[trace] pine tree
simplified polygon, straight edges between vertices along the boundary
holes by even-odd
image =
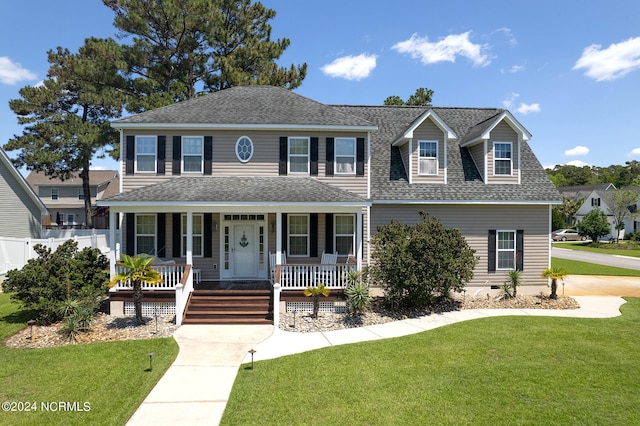
[[[109,120],[120,116],[124,99],[124,79],[119,72],[124,65],[121,59],[119,45],[112,39],[88,38],[76,54],[60,47],[48,52],[48,60],[51,65],[46,79],[41,85],[24,87],[19,92],[21,98],[9,101],[9,106],[18,117],[18,122],[26,127],[21,136],[14,135],[4,147],[6,151],[20,150],[14,163],[18,167],[26,166],[28,170],[41,171],[50,176],[65,180],[78,172],[82,180],[85,206],[86,226],[92,227],[92,213],[89,182],[90,164],[94,155],[118,143],[118,135],[109,125]]]

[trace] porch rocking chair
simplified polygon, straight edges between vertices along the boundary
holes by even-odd
[[[323,252],[321,259],[321,265],[331,265],[329,266],[322,266],[318,267],[318,271],[315,277],[314,285],[321,283],[327,286],[331,285],[333,283],[332,277],[335,278],[335,266],[337,262],[338,253],[327,253]]]

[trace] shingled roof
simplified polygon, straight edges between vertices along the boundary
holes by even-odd
[[[364,198],[347,191],[309,177],[265,176],[257,177],[253,176],[243,177],[180,177],[113,196],[108,201],[110,205],[143,205],[148,203],[173,204],[177,203],[195,205],[199,204],[248,205],[256,204],[265,205],[297,205],[310,204],[317,205],[321,204],[347,206],[366,206],[370,203]]]
[[[118,120],[112,123],[113,127],[131,127],[158,123],[194,126],[243,125],[250,127],[265,126],[296,127],[342,127],[346,126],[373,129],[373,125],[363,117],[350,114],[279,87],[265,86],[238,86],[209,94],[190,100],[181,102]]]
[[[562,198],[526,142],[521,143],[521,184],[485,184],[467,149],[459,146],[462,141],[471,140],[469,134],[480,134],[497,121],[505,110],[492,108],[459,108],[392,106],[335,106],[340,110],[355,115],[360,115],[378,126],[378,131],[372,133],[371,178],[371,194],[373,202],[398,200],[432,202],[559,202]],[[409,183],[398,149],[391,146],[410,126],[430,108],[454,131],[458,138],[447,142],[447,184],[423,183]]]

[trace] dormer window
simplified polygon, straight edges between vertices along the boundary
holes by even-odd
[[[501,175],[512,176],[512,142],[494,142],[494,175]]]
[[[418,173],[420,175],[436,176],[438,173],[438,141],[419,141],[419,150]]]

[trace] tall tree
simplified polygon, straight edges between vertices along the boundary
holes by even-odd
[[[629,189],[617,189],[606,192],[607,197],[606,201],[610,212],[613,217],[613,225],[617,232],[615,235],[616,241],[618,243],[619,231],[625,228],[624,220],[629,219],[633,219],[638,216],[637,205],[639,198],[639,194],[635,190]]]
[[[4,147],[6,151],[20,150],[14,163],[18,167],[26,166],[30,170],[41,171],[50,176],[65,180],[78,171],[82,179],[87,227],[93,227],[89,179],[90,162],[95,154],[103,154],[118,143],[118,135],[109,125],[109,120],[121,116],[123,101],[124,79],[119,71],[125,66],[121,59],[119,45],[112,39],[88,38],[77,53],[73,54],[67,49],[59,48],[48,52],[48,60],[51,65],[45,81],[37,87],[26,86],[19,91],[21,98],[9,101],[9,106],[18,117],[18,122],[26,126],[21,136],[15,135]]]
[[[265,7],[259,2],[254,3],[250,0],[103,0],[104,4],[115,12],[114,24],[123,38],[131,37],[132,44],[122,46],[128,64],[134,93],[127,103],[127,110],[135,113],[196,97],[199,91],[210,92],[234,86],[256,84],[273,85],[293,89],[299,86],[306,75],[307,65],[280,67],[275,63],[291,42],[287,38],[271,41],[271,27],[267,22],[275,16],[275,11]]]
[[[395,105],[398,106],[404,105],[415,106],[431,106],[432,99],[434,92],[433,90],[426,88],[418,88],[415,93],[408,98],[406,102],[402,100],[399,96],[390,96],[385,99],[384,105],[391,106]]]

